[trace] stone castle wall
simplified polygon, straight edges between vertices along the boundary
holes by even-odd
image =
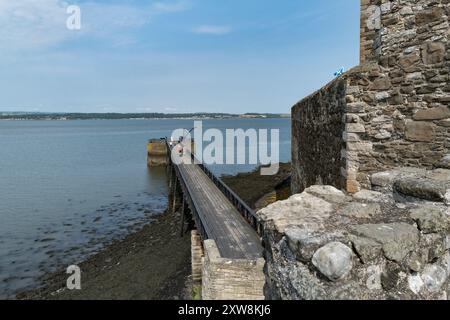
[[[373,0],[362,0],[361,13],[361,66],[354,68],[317,93],[300,101],[292,110],[293,124],[293,179],[292,188],[296,193],[317,182],[333,185],[341,189],[343,184],[348,192],[356,192],[363,188],[370,187],[369,177],[371,173],[399,166],[410,166],[430,168],[450,150],[450,87],[449,80],[450,66],[449,33],[450,1],[400,0],[389,1]],[[332,137],[324,138],[330,125],[316,126],[309,122],[334,118],[338,103],[340,112],[344,111],[340,125],[335,124],[330,132]],[[340,129],[343,140],[340,159],[335,156]],[[311,136],[305,137],[305,133],[316,132],[324,132],[317,141]],[[345,91],[336,95],[336,84]],[[336,164],[341,164],[340,175],[336,173]],[[309,116],[309,112],[320,114],[320,118]],[[320,142],[325,149],[318,148]],[[307,159],[316,159],[315,163]]]
[[[341,151],[344,145],[343,134],[345,127],[343,120],[346,110],[345,111],[346,82],[340,79],[337,79],[322,89],[313,94],[292,108],[292,161],[295,165],[292,166],[292,192],[297,193],[314,184],[331,184],[337,187],[343,187],[345,183],[341,174],[341,168],[345,165],[341,156]]]

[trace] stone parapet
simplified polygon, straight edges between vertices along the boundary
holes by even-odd
[[[265,277],[263,271],[264,259],[252,260],[242,260],[222,258],[214,240],[206,240],[204,243],[204,250],[205,254],[203,259],[202,286],[202,299],[207,300],[264,300],[264,295],[263,290],[265,281]]]
[[[313,186],[285,201],[280,201],[261,210],[257,213],[264,223],[264,235],[267,283],[265,292],[267,299],[303,300],[330,299],[447,299],[450,292],[450,170],[441,168],[433,170],[396,168],[390,171],[373,174],[371,178],[374,190],[362,190],[352,196],[330,186]],[[444,166],[445,157],[440,163]]]

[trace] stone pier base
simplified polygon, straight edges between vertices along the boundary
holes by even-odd
[[[167,155],[168,151],[167,148],[166,141],[161,139],[153,139],[148,142],[147,147],[147,163],[149,167],[155,167],[164,166],[168,165],[168,159]]]
[[[264,262],[263,258],[255,260],[238,260],[222,258],[214,240],[206,240],[204,243],[204,252],[202,274],[202,300],[265,300],[264,291],[265,277],[263,272]]]

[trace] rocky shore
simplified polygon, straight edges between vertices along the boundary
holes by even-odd
[[[103,250],[78,265],[82,271],[82,290],[70,291],[66,289],[66,281],[68,276],[64,270],[48,275],[43,279],[44,287],[17,294],[17,299],[34,300],[90,300],[129,299],[135,300],[158,299],[192,299],[190,283],[190,239],[189,234],[180,237],[181,214],[166,212],[156,217],[150,223],[121,240],[114,242]],[[279,173],[275,176],[266,177],[260,175],[259,170],[248,173],[242,173],[235,176],[226,176],[222,179],[252,207],[260,198],[274,190],[275,186],[286,178],[290,172],[290,164],[281,164]]]

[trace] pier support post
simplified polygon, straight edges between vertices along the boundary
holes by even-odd
[[[183,237],[185,233],[186,222],[186,218],[187,212],[189,209],[186,201],[184,197],[183,198],[182,203],[181,220],[180,233],[180,237]]]
[[[203,249],[201,237],[197,230],[191,230],[191,257],[192,275],[192,279],[195,284],[200,284],[202,280],[202,265]]]
[[[172,213],[175,213],[177,208],[176,207],[177,199],[177,195],[176,184],[173,191],[172,211]]]
[[[173,196],[172,207],[172,212],[175,213],[180,207],[182,202],[183,196],[180,189],[181,189],[178,179],[177,179],[175,175],[175,179],[173,185],[172,198]]]

